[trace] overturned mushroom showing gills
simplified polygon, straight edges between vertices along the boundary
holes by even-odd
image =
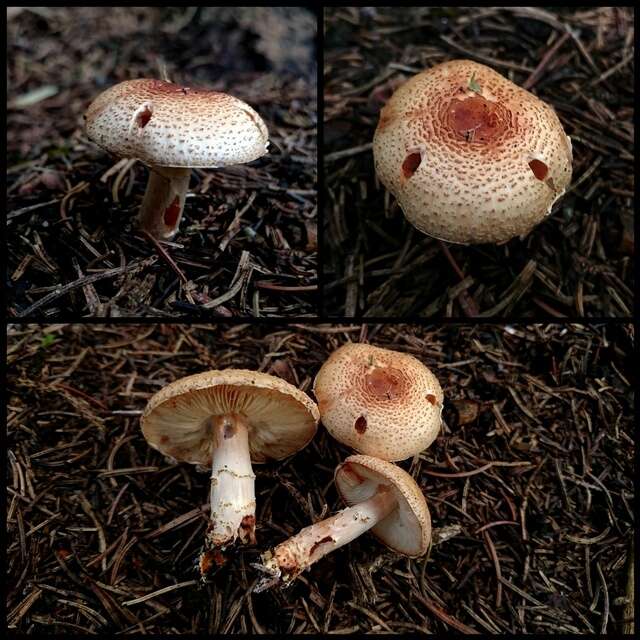
[[[348,457],[335,471],[335,483],[339,494],[348,507],[331,517],[303,529],[297,534],[263,555],[260,569],[268,575],[258,585],[256,590],[260,591],[276,584],[287,586],[302,572],[329,553],[348,543],[369,530],[385,545],[400,554],[411,557],[417,557],[425,554],[431,541],[431,521],[425,497],[413,478],[401,468],[389,462],[362,455]]]
[[[438,380],[426,366],[413,356],[365,344],[349,343],[334,351],[318,372],[314,384],[314,393],[318,402],[322,423],[335,439],[361,453],[392,461],[403,460],[427,448],[436,438],[440,428],[444,395]]]
[[[108,151],[118,156],[136,158],[150,167],[150,177],[139,214],[140,227],[157,238],[168,239],[176,233],[181,219],[192,168],[216,168],[246,163],[259,158],[267,152],[268,130],[260,116],[246,103],[225,93],[192,88],[153,79],[140,79],[122,82],[101,93],[91,104],[84,115],[86,133],[89,138]]]
[[[306,394],[280,378],[256,371],[228,369],[210,371],[186,377],[169,384],[150,399],[142,417],[142,430],[150,445],[175,460],[206,466],[212,468],[210,493],[211,515],[205,545],[205,553],[201,558],[201,571],[205,572],[211,554],[225,549],[239,539],[241,543],[255,543],[255,504],[254,475],[251,464],[283,459],[305,447],[315,434],[319,417],[316,405]]]
[[[397,89],[381,112],[373,143],[375,170],[381,181],[396,198],[408,221],[421,231],[442,240],[459,243],[503,242],[528,232],[549,214],[555,201],[562,196],[572,178],[572,147],[554,110],[531,93],[516,85],[488,67],[468,60],[454,60],[436,66],[413,77]]]

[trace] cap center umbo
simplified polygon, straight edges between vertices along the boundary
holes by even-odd
[[[473,96],[461,100],[457,99],[452,100],[447,111],[448,124],[457,136],[461,137],[468,141],[485,141],[493,138],[501,132],[500,120],[496,111],[496,105],[480,96]]]
[[[365,375],[365,385],[370,394],[379,399],[394,400],[400,397],[402,391],[401,376],[399,372],[387,367],[375,367]]]

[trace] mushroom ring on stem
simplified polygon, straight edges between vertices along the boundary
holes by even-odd
[[[302,572],[327,554],[350,542],[360,535],[369,530],[385,545],[400,554],[411,557],[418,557],[426,554],[431,540],[431,520],[425,497],[413,478],[405,471],[392,463],[363,455],[355,455],[348,457],[335,471],[335,484],[339,494],[348,507],[331,517],[302,529],[299,533],[262,555],[262,570],[270,576],[263,579],[255,590],[260,591],[276,584],[287,586]]]
[[[210,371],[185,377],[166,386],[150,399],[142,417],[142,432],[151,446],[173,459],[211,468],[210,502],[211,512],[205,547],[206,551],[221,551],[239,539],[241,543],[255,543],[255,494],[252,464],[282,459],[305,447],[315,434],[319,417],[317,406],[305,393],[280,378],[256,371],[229,369]],[[200,570],[205,571],[202,557]]]
[[[528,91],[518,86],[487,66],[467,60],[454,60],[436,66],[414,76],[398,88],[382,110],[373,141],[375,170],[380,180],[395,197],[409,222],[422,232],[442,240],[458,243],[500,243],[527,233],[550,213],[554,202],[563,195],[572,178],[572,146],[553,108]]]
[[[438,380],[424,364],[411,355],[360,343],[348,343],[337,349],[322,366],[315,379],[313,391],[317,399],[322,422],[335,439],[361,453],[392,461],[403,460],[420,452],[432,444],[440,429],[444,395]]]
[[[249,105],[234,97],[224,93],[187,87],[154,79],[138,79],[119,83],[100,94],[91,104],[84,115],[86,133],[89,138],[114,155],[139,159],[150,167],[149,180],[139,214],[139,226],[158,239],[170,239],[177,231],[182,215],[192,168],[216,168],[250,162],[264,155],[268,145],[268,130],[262,119]]]

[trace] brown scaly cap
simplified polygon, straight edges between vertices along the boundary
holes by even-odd
[[[553,204],[565,191],[571,180],[572,170],[571,144],[554,110],[531,93],[516,85],[488,67],[468,60],[454,60],[436,66],[413,77],[397,89],[382,111],[373,143],[376,174],[396,199],[410,223],[423,232],[440,239],[460,243],[501,242],[528,232],[550,212]]]
[[[425,365],[410,355],[365,344],[347,344],[334,351],[317,374],[314,384],[314,393],[318,401],[322,422],[334,438],[359,452],[386,460],[400,460],[405,459],[427,448],[436,437],[440,428],[443,402],[443,393],[437,379]]]
[[[224,93],[193,88],[153,79],[140,79],[122,82],[101,93],[91,104],[85,114],[85,129],[89,138],[113,154],[124,157],[137,158],[152,166],[196,168],[212,168],[249,162],[265,154],[268,142],[268,133],[265,123],[251,107],[242,101]]]

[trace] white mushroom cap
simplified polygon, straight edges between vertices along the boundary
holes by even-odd
[[[244,416],[248,425],[251,460],[258,463],[285,458],[306,446],[316,432],[319,415],[317,406],[305,393],[282,379],[260,372],[236,369],[209,371],[180,379],[164,387],[150,399],[142,417],[142,430],[149,444],[164,454],[180,461],[210,466],[212,462],[212,443],[211,418],[215,416],[238,414]]]
[[[572,179],[572,145],[554,110],[531,93],[519,87],[488,67],[468,60],[454,60],[436,66],[411,78],[396,91],[383,109],[374,137],[373,146],[376,173],[382,182],[396,198],[408,221],[421,231],[437,238],[458,243],[501,242],[528,232],[550,212],[553,204],[565,191]]]
[[[246,103],[225,93],[196,89],[154,79],[138,79],[119,83],[100,94],[91,104],[85,114],[85,129],[89,138],[116,156],[137,158],[151,166],[198,168],[212,168],[249,162],[266,154],[268,142],[268,130],[260,116]]]
[[[314,381],[314,393],[318,401],[322,422],[334,438],[361,453],[392,461],[405,459],[427,448],[436,437],[440,428],[444,396],[438,380],[425,365],[411,355],[363,344],[349,343],[337,349],[322,366]]]
[[[391,489],[399,505],[391,513],[372,528],[371,532],[384,544],[399,553],[412,557],[425,555],[431,540],[431,520],[425,497],[413,477],[401,468],[389,462],[363,455],[354,455],[349,457],[336,469],[335,476],[336,487],[343,501],[350,507],[370,498],[377,492],[380,484]]]

